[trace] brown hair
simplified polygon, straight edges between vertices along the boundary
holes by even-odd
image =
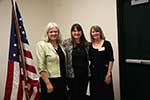
[[[88,43],[88,42],[85,37],[84,34],[83,30],[80,24],[76,23],[77,24],[73,24],[71,28],[71,33],[76,29],[75,28],[77,28],[77,30],[81,32],[80,42],[82,46],[87,47]],[[75,41],[72,35],[72,33],[71,35],[73,44],[73,47],[77,46],[76,45]]]
[[[92,30],[93,28],[96,32],[100,32],[100,38],[105,40],[105,37],[103,32],[100,26],[96,25],[95,25],[91,27],[90,32],[91,41],[93,41],[92,34],[91,36]]]

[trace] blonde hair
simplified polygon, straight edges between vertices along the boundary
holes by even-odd
[[[54,22],[49,22],[46,27],[45,29],[45,33],[46,33],[44,37],[44,41],[49,42],[50,40],[47,34],[51,28],[56,27],[58,31],[58,35],[57,42],[60,43],[62,42],[61,34],[60,33],[60,29],[59,29],[57,24]]]

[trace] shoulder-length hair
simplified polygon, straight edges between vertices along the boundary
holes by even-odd
[[[44,37],[44,41],[49,42],[50,42],[50,40],[47,34],[48,34],[49,30],[54,27],[56,27],[56,28],[58,32],[58,37],[56,41],[58,42],[56,43],[62,43],[62,38],[60,33],[60,29],[59,29],[57,24],[53,22],[49,22],[46,27],[45,29],[45,33],[46,33]]]
[[[73,24],[71,28],[71,35],[73,46],[74,48],[76,45],[76,44],[75,40],[72,35],[72,33],[75,29],[76,28],[80,33],[81,31],[80,43],[82,46],[87,47],[88,46],[88,42],[85,37],[84,34],[83,30],[80,24],[76,23],[77,24]]]
[[[93,40],[93,38],[91,34],[92,34],[92,30],[93,28],[96,32],[100,32],[100,38],[105,40],[105,37],[103,32],[100,26],[96,25],[95,25],[91,27],[90,30],[90,37],[92,42]]]

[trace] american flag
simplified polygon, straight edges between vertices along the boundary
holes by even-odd
[[[12,3],[12,12],[11,29],[10,38],[9,55],[8,64],[7,77],[5,91],[4,100],[39,100],[39,78],[35,67],[33,63],[33,59],[32,54],[29,47],[29,41],[28,43],[26,32],[23,25],[23,21],[21,16],[16,2],[14,3],[16,4]],[[18,42],[19,39],[17,35],[19,32],[20,36],[20,42],[22,44],[22,48],[18,48],[20,44]],[[24,64],[25,66],[23,67],[22,61],[20,58],[21,56],[24,57]],[[23,51],[23,54],[20,54],[20,49]],[[16,26],[16,21],[19,24],[17,25]],[[28,99],[27,97],[28,95]],[[25,91],[26,90],[28,91]]]

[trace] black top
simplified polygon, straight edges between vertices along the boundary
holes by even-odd
[[[58,49],[55,49],[58,55],[59,55],[60,63],[60,67],[61,77],[64,77],[62,78],[66,77],[65,63],[65,57],[64,53],[59,45],[58,44]]]
[[[85,49],[82,45],[78,44],[77,45],[77,46],[73,48],[72,55],[72,64],[74,69],[75,77],[88,77],[88,62],[87,53]]]
[[[110,61],[114,61],[113,52],[112,46],[111,46],[110,42],[105,40],[101,48],[100,46],[99,49],[97,49],[93,48],[92,44],[89,49],[89,56],[91,63],[90,68],[91,73],[90,86],[90,92],[92,100],[114,100],[113,84],[112,82],[108,85],[107,86],[105,82],[104,82],[106,74],[107,74],[108,68],[108,62]]]
[[[114,61],[113,52],[112,46],[111,46],[110,42],[105,40],[102,46],[103,47],[101,47],[98,49],[93,48],[91,44],[91,47],[90,45],[89,56],[92,66],[89,67],[96,67],[94,68],[97,74],[103,74],[105,76],[104,72],[105,73],[107,73],[108,67],[107,68],[108,64],[109,61]]]

